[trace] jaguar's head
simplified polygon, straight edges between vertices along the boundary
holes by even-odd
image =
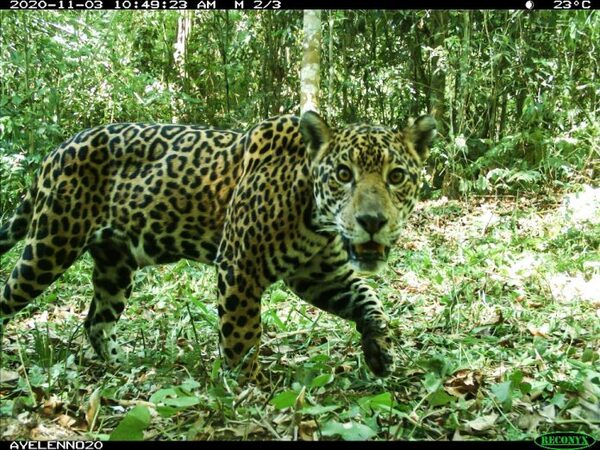
[[[305,112],[301,118],[300,129],[311,159],[311,169],[313,177],[317,224],[324,231],[335,232],[341,235],[351,261],[359,271],[376,272],[386,261],[391,247],[400,236],[403,222],[412,211],[416,203],[420,180],[420,173],[428,152],[430,143],[435,133],[436,121],[430,116],[422,116],[401,131],[383,127],[360,124],[338,129],[331,129],[320,116],[313,112]]]

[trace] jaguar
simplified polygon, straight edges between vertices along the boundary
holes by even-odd
[[[416,204],[422,168],[435,133],[436,121],[427,114],[401,128],[356,124],[333,128],[316,112],[308,111],[300,116],[284,115],[265,120],[242,133],[192,125],[124,123],[95,127],[80,132],[47,155],[18,209],[0,229],[0,256],[24,239],[23,249],[0,294],[1,327],[64,273],[86,251],[93,257],[93,296],[83,328],[97,356],[110,361],[120,359],[115,326],[131,294],[134,272],[145,266],[170,263],[183,258],[216,265],[220,348],[227,367],[239,369],[243,380],[266,381],[257,358],[261,335],[261,295],[276,280],[283,280],[294,293],[317,308],[354,322],[360,336],[365,362],[375,376],[388,377],[394,366],[392,335],[382,304],[373,287],[363,279],[363,274],[376,271],[386,262],[390,249],[402,234],[403,224]]]

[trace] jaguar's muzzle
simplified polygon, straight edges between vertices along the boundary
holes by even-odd
[[[390,247],[372,240],[359,244],[353,244],[348,238],[343,238],[344,244],[349,256],[350,261],[360,270],[368,272],[375,272],[386,262],[390,251]]]

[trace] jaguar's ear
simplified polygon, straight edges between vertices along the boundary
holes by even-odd
[[[430,145],[436,133],[436,121],[431,115],[422,115],[415,120],[405,131],[405,134],[408,140],[413,144],[415,149],[423,160],[427,159]]]
[[[327,124],[316,112],[311,111],[307,111],[301,116],[300,123],[300,130],[301,134],[310,154],[314,156],[331,138],[331,130]]]

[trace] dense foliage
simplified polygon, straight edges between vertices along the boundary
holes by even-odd
[[[322,107],[332,123],[362,120],[401,125],[411,116],[433,111],[440,121],[440,138],[431,160],[432,186],[451,196],[471,192],[484,193],[550,187],[597,176],[599,87],[598,16],[590,12],[456,11],[324,11],[321,68]],[[302,11],[122,12],[118,11],[72,12],[0,12],[0,168],[3,180],[0,195],[0,217],[13,208],[43,156],[68,136],[85,127],[116,121],[192,122],[239,128],[280,112],[298,112],[302,22]]]

